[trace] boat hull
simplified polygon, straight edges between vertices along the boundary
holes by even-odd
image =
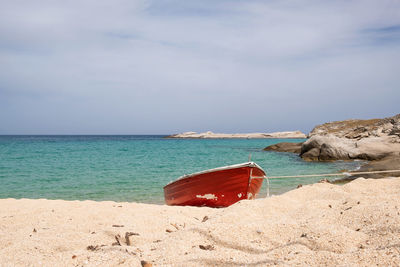
[[[231,205],[243,199],[254,199],[260,190],[266,173],[256,164],[247,163],[249,164],[235,165],[229,166],[218,169],[203,172],[186,176],[164,187],[164,192],[166,204],[170,205],[193,206],[226,207]]]

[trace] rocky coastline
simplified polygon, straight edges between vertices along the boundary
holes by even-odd
[[[316,126],[310,133],[307,141],[300,143],[291,143],[287,142],[274,144],[263,149],[269,151],[288,152],[297,153],[303,159],[307,161],[324,161],[347,160],[363,160],[370,161],[359,170],[362,171],[372,171],[400,169],[400,114],[390,117],[382,119],[358,120],[353,119],[349,120],[331,122]],[[390,173],[387,175],[377,174],[365,176],[362,177],[374,178],[378,178],[386,176],[400,176],[400,173]],[[352,176],[345,179],[349,180],[357,178],[359,176]]]
[[[201,133],[193,132],[186,132],[167,136],[164,138],[180,138],[185,139],[183,138],[192,139],[219,139],[240,138],[245,139],[260,138],[258,139],[264,138],[268,139],[268,138],[291,139],[300,139],[307,138],[307,135],[299,131],[287,131],[283,132],[263,133],[236,133],[232,134],[220,133],[214,133],[210,131]]]

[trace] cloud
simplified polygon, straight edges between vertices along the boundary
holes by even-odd
[[[398,70],[400,63],[399,17],[400,5],[399,1],[200,1],[117,1],[10,1],[3,3],[0,13],[0,104],[4,109],[0,118],[0,133],[169,133],[188,130],[234,131],[238,132],[300,129],[307,132],[316,123],[353,117],[366,117],[389,116],[399,111],[394,99],[400,99]]]

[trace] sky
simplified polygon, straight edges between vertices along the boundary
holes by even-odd
[[[202,132],[207,131],[230,133],[263,132],[298,130],[308,133],[316,124],[353,118],[383,118],[400,113],[400,0],[340,0],[336,1],[308,0],[264,0],[204,0],[200,1],[188,0],[67,0],[0,0],[0,134],[169,134],[190,131]]]

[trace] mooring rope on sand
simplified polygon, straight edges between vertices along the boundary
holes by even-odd
[[[267,180],[267,197],[269,197],[270,185],[269,179],[273,179],[290,178],[304,178],[315,177],[334,176],[350,176],[355,175],[370,174],[389,173],[396,172],[400,172],[400,170],[386,170],[384,171],[374,171],[354,172],[344,172],[340,173],[322,174],[300,175],[282,176],[265,176],[265,178],[263,178]]]
[[[376,171],[356,172],[344,172],[340,173],[324,174],[320,174],[302,175],[282,176],[267,176],[268,179],[272,179],[289,178],[298,178],[313,177],[332,176],[349,176],[363,174],[372,174],[383,173],[400,172],[400,170],[387,170],[383,171]]]

